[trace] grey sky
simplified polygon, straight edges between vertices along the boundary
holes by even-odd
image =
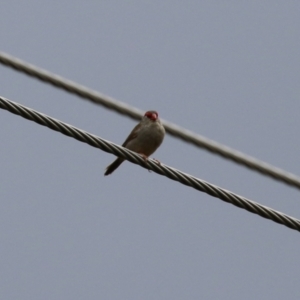
[[[1,164],[0,181],[0,299],[261,299],[299,299],[299,233],[126,162],[111,177],[103,177],[104,169],[115,158],[110,155],[0,109]],[[1,50],[144,110],[155,109],[165,119],[291,172],[300,175],[299,153],[300,69],[300,1],[105,1],[10,1],[0,5],[1,12],[0,27]],[[154,157],[171,166],[300,219],[299,191],[168,136]],[[1,95],[121,145],[135,123],[131,120],[0,65]]]

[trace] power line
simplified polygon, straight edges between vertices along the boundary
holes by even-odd
[[[162,164],[159,164],[151,159],[147,162],[139,155],[127,149],[110,142],[72,126],[57,120],[31,109],[2,97],[0,97],[0,108],[5,109],[13,113],[59,132],[107,152],[126,159],[145,168],[174,180],[217,198],[265,218],[266,218],[295,230],[300,231],[300,220],[294,218],[265,206],[262,205],[226,190],[175,169]]]
[[[252,157],[202,136],[192,132],[168,121],[162,120],[167,133],[173,136],[181,139],[198,147],[203,148],[215,154],[219,155],[236,163],[245,166],[250,169],[254,170],[264,175],[285,183],[296,188],[300,189],[300,177]],[[8,54],[0,52],[0,63],[7,66],[11,67],[28,75],[67,91],[92,102],[98,104],[139,121],[139,119],[144,115],[142,111],[125,103],[99,93],[62,77],[23,61]]]

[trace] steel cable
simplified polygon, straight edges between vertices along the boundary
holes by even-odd
[[[97,92],[71,81],[16,58],[6,53],[0,52],[0,63],[7,66],[11,67],[28,75],[67,91],[92,102],[106,107],[119,113],[130,117],[138,121],[142,117],[143,113],[142,111],[129,105]],[[221,156],[262,174],[300,189],[300,178],[294,174],[290,173],[259,160],[233,149],[202,136],[194,133],[168,121],[162,120],[167,133],[173,136],[181,139],[198,147],[203,148],[213,153]]]
[[[131,162],[139,165],[154,172],[186,185],[217,198],[265,218],[266,218],[295,230],[300,231],[300,220],[294,218],[265,206],[262,205],[226,190],[170,167],[163,164],[159,164],[154,160],[150,159],[146,162],[141,156],[129,150],[72,126],[57,120],[31,109],[2,97],[0,97],[0,108],[4,109],[30,120],[64,134],[77,140],[83,142],[107,152],[126,159]]]

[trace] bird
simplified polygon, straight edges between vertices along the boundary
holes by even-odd
[[[145,113],[141,120],[133,129],[125,141],[122,145],[124,147],[139,154],[146,160],[152,154],[156,151],[163,141],[165,134],[165,130],[158,116],[157,111],[151,110]],[[125,159],[118,157],[114,162],[107,166],[106,170],[104,174],[106,176],[112,173],[123,163]]]

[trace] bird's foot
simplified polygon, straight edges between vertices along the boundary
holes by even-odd
[[[147,164],[148,160],[148,156],[144,155],[146,154],[140,153],[139,153],[145,161]],[[150,172],[152,171],[148,169],[148,172]]]
[[[146,154],[140,153],[139,153],[146,162],[148,161],[148,156],[144,155]]]
[[[154,158],[152,159],[159,165],[161,165],[161,162],[158,160]]]

